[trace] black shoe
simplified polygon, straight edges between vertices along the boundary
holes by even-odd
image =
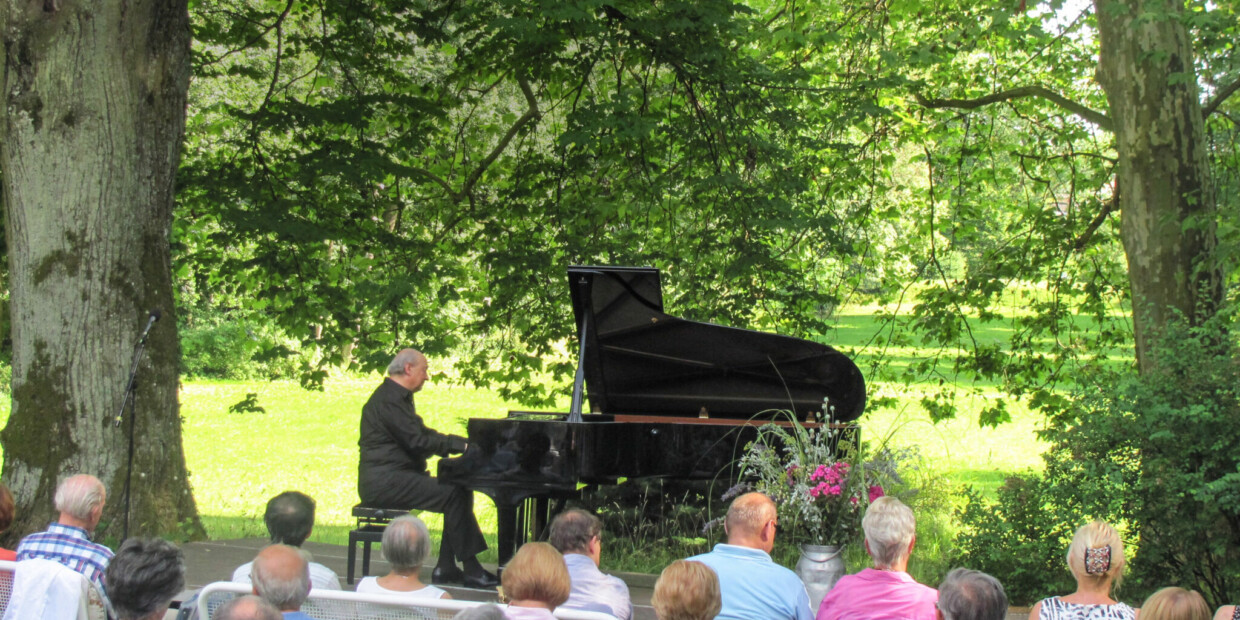
[[[451,585],[460,584],[467,579],[463,571],[458,568],[454,567],[447,569],[439,567],[435,567],[432,573],[431,580],[433,585]]]
[[[499,578],[495,575],[487,571],[483,570],[480,575],[465,574],[462,582],[464,587],[478,589],[492,589],[501,584]]]

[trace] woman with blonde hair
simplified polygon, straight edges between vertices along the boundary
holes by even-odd
[[[663,570],[655,585],[651,602],[658,620],[711,620],[721,611],[722,603],[719,581],[714,570],[702,563],[694,561],[677,560]]]
[[[554,618],[552,611],[570,598],[571,580],[562,554],[548,543],[532,542],[522,546],[509,562],[502,574],[503,594],[509,603],[504,613],[509,620],[550,620]]]
[[[1166,587],[1157,591],[1148,598],[1141,607],[1140,617],[1144,620],[1211,620],[1210,609],[1203,598],[1198,592],[1176,587]]]
[[[1067,553],[1067,564],[1077,583],[1077,590],[1068,596],[1046,598],[1034,605],[1029,616],[1030,620],[1067,620],[1081,618],[1127,620],[1136,620],[1136,610],[1124,603],[1115,601],[1111,596],[1113,588],[1119,585],[1125,563],[1124,548],[1118,533],[1108,524],[1102,521],[1095,521],[1077,530]]]

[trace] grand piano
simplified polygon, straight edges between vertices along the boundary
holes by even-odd
[[[659,271],[653,268],[570,266],[569,285],[578,331],[578,366],[569,413],[511,412],[503,419],[470,418],[467,424],[469,449],[463,456],[439,460],[438,475],[441,483],[463,486],[489,495],[497,506],[499,563],[503,566],[525,539],[540,536],[549,516],[548,500],[575,498],[583,486],[614,483],[623,478],[658,477],[686,480],[715,480],[735,477],[732,464],[757,433],[757,426],[772,422],[818,424],[825,405],[832,408],[832,423],[846,424],[860,417],[866,404],[865,382],[857,366],[846,356],[828,346],[801,339],[681,319],[664,313]],[[582,411],[587,397],[590,412]]]

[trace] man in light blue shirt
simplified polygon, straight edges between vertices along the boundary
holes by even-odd
[[[631,598],[626,584],[618,578],[600,572],[602,523],[596,516],[579,508],[565,511],[556,517],[550,528],[549,542],[562,553],[570,576],[571,590],[569,599],[558,608],[607,613],[621,620],[630,620],[632,613]]]
[[[715,620],[752,620],[758,618],[770,620],[814,620],[807,592],[799,577],[790,570],[774,563],[769,554],[773,548],[777,521],[776,505],[766,496],[759,493],[748,493],[734,500],[728,511],[725,521],[728,543],[717,544],[711,552],[687,559],[703,563],[715,571],[719,579],[723,607]]]

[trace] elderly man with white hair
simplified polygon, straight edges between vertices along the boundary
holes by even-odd
[[[424,510],[443,514],[443,533],[436,566],[432,573],[432,584],[457,583],[468,587],[490,589],[500,584],[498,578],[485,570],[475,556],[488,548],[473,512],[473,492],[463,487],[442,484],[428,473],[427,462],[429,457],[465,452],[467,445],[466,438],[438,432],[428,427],[416,412],[413,395],[421,390],[428,378],[428,361],[422,353],[414,349],[404,349],[395,356],[388,368],[388,376],[363,406],[360,424],[358,493],[362,503],[368,507]]]
[[[17,560],[44,559],[58,562],[83,575],[96,587],[106,603],[107,593],[104,583],[105,571],[114,554],[111,549],[89,540],[101,518],[106,499],[106,491],[103,484],[95,477],[87,474],[79,474],[66,479],[58,487],[54,497],[54,504],[59,513],[58,521],[50,524],[46,531],[30,534],[21,541],[17,549]]]
[[[936,620],[937,591],[914,581],[907,571],[908,562],[915,544],[915,522],[912,510],[893,496],[877,498],[868,508],[862,522],[865,535],[865,547],[875,566],[842,578],[820,603],[816,620],[887,619]]]
[[[313,620],[310,616],[300,611],[302,605],[308,597],[311,587],[308,564],[297,548],[282,544],[272,544],[261,550],[255,559],[252,567],[253,593],[278,608],[285,620]]]

